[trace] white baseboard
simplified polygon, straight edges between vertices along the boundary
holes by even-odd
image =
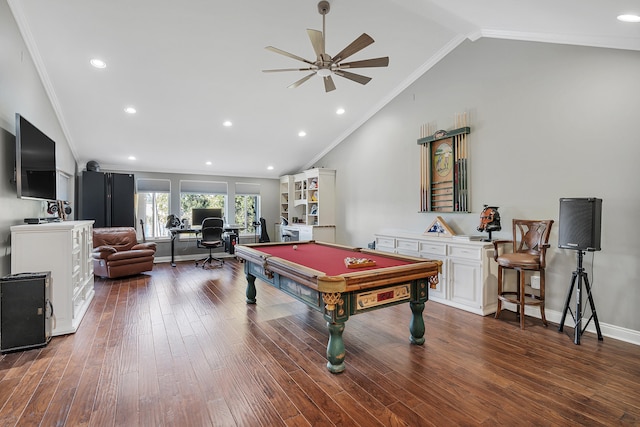
[[[617,326],[604,323],[600,321],[600,328],[603,336],[615,339],[637,345],[640,345],[640,331],[633,330]],[[553,310],[545,309],[545,315],[548,321],[559,324],[562,318],[562,312]],[[525,307],[525,314],[532,317],[541,318],[539,307]],[[569,312],[565,319],[565,326],[571,328],[575,328],[575,322]],[[595,324],[592,318],[585,331],[596,334]],[[503,303],[503,309],[515,311],[516,305],[508,303]],[[584,324],[589,317],[584,318],[582,327],[584,328]]]

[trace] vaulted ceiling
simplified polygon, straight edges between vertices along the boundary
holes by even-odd
[[[295,89],[286,88],[310,72],[262,73],[263,69],[304,68],[309,65],[264,49],[270,45],[311,61],[317,59],[305,29],[323,30],[316,0],[226,1],[197,0],[173,1],[143,0],[8,0],[76,159],[82,167],[89,160],[97,160],[103,169],[169,172],[260,177],[276,177],[306,168],[341,141],[464,40],[491,37],[635,50],[640,52],[640,25],[616,21],[618,14],[640,13],[640,2],[630,0],[333,0],[326,18],[326,51],[333,56],[364,32],[376,41],[352,56],[349,61],[389,56],[389,67],[351,70],[373,79],[365,85],[334,75],[336,90],[326,93],[321,77],[316,75]],[[106,68],[96,69],[88,62],[95,57],[106,62]],[[136,114],[126,114],[125,107],[135,107]],[[341,115],[335,114],[338,107],[346,111]]]

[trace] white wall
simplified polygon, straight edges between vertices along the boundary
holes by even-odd
[[[20,113],[56,142],[57,167],[70,176],[75,175],[75,160],[37,71],[9,8],[5,0],[0,0],[0,277],[10,273],[10,226],[23,223],[23,218],[46,216],[46,202],[18,199],[14,180],[15,154],[15,113]]]
[[[557,249],[559,197],[599,197],[603,199],[602,251],[584,257],[591,283],[600,324],[640,332],[640,317],[636,314],[640,303],[640,242],[637,219],[640,208],[640,138],[636,124],[640,113],[640,52],[501,40],[481,39],[462,44],[316,164],[337,170],[338,221],[337,238],[340,243],[361,246],[373,240],[373,234],[387,227],[422,233],[435,218],[435,214],[419,213],[419,149],[417,143],[421,124],[435,122],[437,129],[453,129],[455,113],[468,112],[470,116],[471,186],[472,214],[440,214],[459,234],[475,234],[483,204],[499,206],[504,229],[493,237],[509,237],[512,218],[554,219],[547,269],[547,308],[561,312],[576,262],[576,252]]]

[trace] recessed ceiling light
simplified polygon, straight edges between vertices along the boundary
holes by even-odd
[[[624,14],[618,16],[617,19],[623,22],[637,23],[640,22],[640,16],[632,14]]]
[[[100,59],[94,58],[90,60],[90,63],[93,67],[101,69],[106,68],[106,63]]]
[[[266,168],[269,170],[273,170],[274,168],[274,167],[270,165]]]
[[[205,164],[209,166],[213,164],[212,163],[211,161],[207,161]]]
[[[336,110],[336,114],[341,115],[345,113],[345,112],[344,108],[339,108]]]
[[[136,157],[134,156],[130,156],[129,155],[128,160],[136,160]]]
[[[125,112],[129,114],[134,114],[138,111],[133,107],[129,106],[124,109]]]
[[[300,131],[298,134],[298,136],[302,137],[306,136],[306,132],[304,131]]]
[[[228,127],[232,126],[232,122],[228,120],[227,119],[224,123],[223,121],[223,126]]]

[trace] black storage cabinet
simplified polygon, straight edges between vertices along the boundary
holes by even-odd
[[[49,271],[39,273],[26,273],[14,274],[0,278],[0,352],[8,352],[45,346],[51,340],[53,308],[50,301],[51,295],[51,276]]]
[[[79,178],[79,211],[76,218],[87,220],[94,220],[93,228],[106,227],[136,227],[135,220],[135,182],[133,174],[125,174],[84,171]]]

